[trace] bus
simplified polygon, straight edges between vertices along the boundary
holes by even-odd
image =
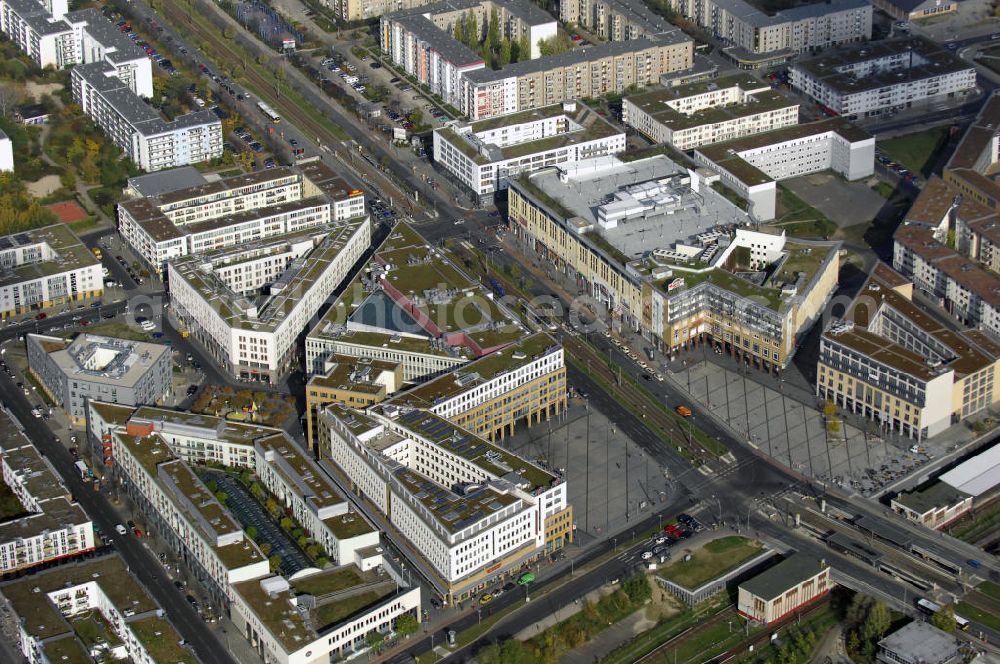
[[[281,118],[271,107],[262,101],[257,102],[258,107],[264,115],[268,117],[272,122],[276,124],[280,122]]]
[[[941,610],[940,605],[926,599],[922,598],[916,602],[917,609],[926,615],[931,616]],[[957,614],[954,614],[957,628],[963,631],[969,631],[971,625],[970,621]]]

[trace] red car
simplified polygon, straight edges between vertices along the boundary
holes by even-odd
[[[143,536],[143,531],[139,528],[137,527],[133,529],[134,535],[138,538],[144,537]]]

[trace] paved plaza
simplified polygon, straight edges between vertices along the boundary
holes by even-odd
[[[573,505],[578,537],[589,536],[598,539],[609,537],[646,518],[656,506],[667,501],[672,484],[662,468],[634,442],[625,435],[603,414],[580,399],[571,399],[568,411],[562,416],[518,431],[515,436],[504,440],[502,445],[530,459],[542,461],[566,474],[569,502]]]
[[[882,487],[918,469],[932,459],[942,442],[925,443],[915,452],[910,451],[911,441],[880,436],[874,429],[858,428],[870,424],[844,422],[837,414],[841,425],[829,431],[817,401],[804,402],[799,394],[790,397],[779,382],[776,387],[764,385],[742,373],[708,362],[698,362],[673,375],[674,380],[694,398],[752,445],[781,463],[804,475],[865,495],[876,495]]]

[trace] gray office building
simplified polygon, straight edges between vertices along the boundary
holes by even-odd
[[[57,337],[29,334],[26,339],[29,368],[55,402],[65,409],[75,424],[84,424],[87,398],[126,405],[156,405],[171,394],[172,369],[170,348],[164,345],[86,334],[81,334],[73,341]]]

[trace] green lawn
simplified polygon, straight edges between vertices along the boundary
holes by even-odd
[[[694,551],[689,560],[679,559],[661,570],[661,576],[689,589],[694,589],[711,580],[720,576],[759,554],[763,548],[761,543],[736,535],[725,537],[708,542],[700,549]],[[678,557],[683,556],[678,552]]]
[[[879,146],[885,154],[911,171],[919,174],[926,178],[930,174],[935,158],[948,136],[949,127],[936,127],[930,129],[880,142]]]
[[[783,228],[791,237],[816,238],[826,238],[832,235],[838,227],[821,212],[804,201],[787,188],[779,184],[777,191],[777,212],[776,217],[772,224]]]
[[[99,223],[97,219],[93,217],[89,217],[69,224],[69,227],[77,234],[85,233],[88,231],[98,227]]]
[[[976,589],[981,593],[998,601],[1000,601],[1000,584],[989,581],[985,581],[978,585]]]
[[[951,535],[966,542],[974,544],[987,535],[1000,528],[1000,504],[996,504],[989,508],[978,512],[974,518],[963,520],[948,530]]]
[[[80,329],[86,333],[106,336],[129,340],[149,342],[151,339],[150,335],[138,328],[130,326],[126,323],[114,320],[103,321]]]
[[[1000,616],[987,612],[972,605],[962,600],[955,607],[955,612],[959,615],[969,620],[975,621],[995,630],[1000,630]]]

